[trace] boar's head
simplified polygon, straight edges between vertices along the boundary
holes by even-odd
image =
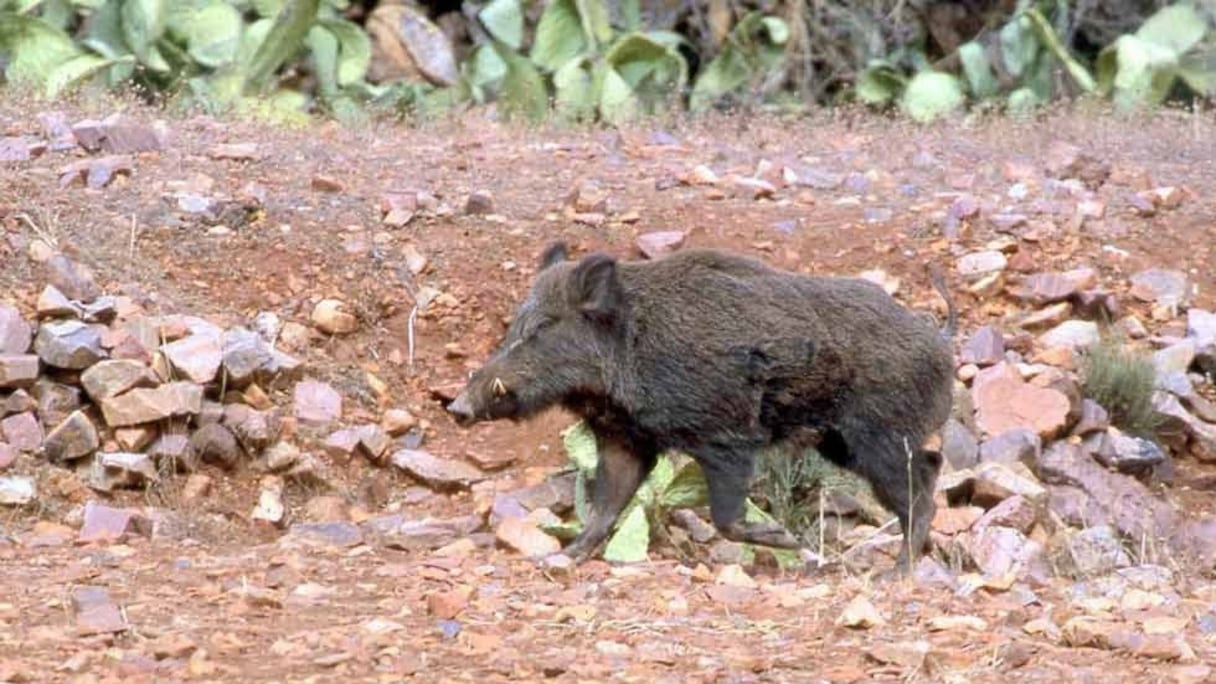
[[[573,397],[603,395],[606,391],[605,372],[613,361],[613,349],[621,329],[624,297],[614,258],[603,254],[591,254],[576,263],[567,261],[567,247],[558,241],[547,248],[541,258],[540,269],[525,301],[520,305],[502,341],[483,367],[472,373],[465,387],[447,407],[459,425],[468,426],[480,421],[504,419],[519,421]]]

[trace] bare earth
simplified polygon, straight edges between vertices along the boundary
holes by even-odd
[[[1015,204],[1007,195],[1021,165],[1040,173],[1050,143],[1069,141],[1134,180],[1104,189],[1104,215],[1075,226],[1070,215],[1056,217],[1057,230],[1018,245],[1038,271],[1094,266],[1106,285],[1125,290],[1127,276],[1149,266],[1185,270],[1198,288],[1193,306],[1216,308],[1216,120],[1179,114],[1134,121],[1097,113],[1054,115],[1021,125],[1004,121],[919,128],[875,118],[724,119],[617,131],[513,128],[481,114],[415,127],[379,125],[359,131],[326,126],[296,131],[200,118],[167,118],[167,149],[134,156],[133,173],[102,190],[59,189],[59,169],[84,151],[49,152],[31,161],[0,165],[0,297],[30,313],[45,281],[27,246],[40,235],[94,270],[104,291],[147,296],[154,311],[191,313],[233,325],[266,310],[305,325],[316,300],[334,296],[349,303],[361,321],[354,335],[320,338],[304,352],[308,376],[331,383],[344,395],[346,422],[377,421],[381,410],[369,373],[389,384],[386,405],[407,408],[426,423],[423,448],[439,456],[491,455],[515,458],[493,485],[502,491],[537,481],[564,462],[559,432],[571,419],[555,412],[525,425],[495,424],[461,432],[445,416],[433,393],[451,391],[492,347],[530,280],[533,263],[550,239],[636,257],[636,236],[661,229],[687,231],[686,245],[731,247],[793,270],[845,276],[876,268],[902,280],[898,295],[906,304],[941,314],[945,308],[930,288],[924,266],[935,259],[947,265],[967,331],[1018,312],[1015,304],[971,297],[952,270],[956,255],[983,248],[997,234],[981,217],[953,243],[941,237],[940,215],[958,193],[971,193],[990,215]],[[489,545],[446,557],[361,544],[343,548],[293,545],[248,518],[257,497],[257,475],[215,472],[216,492],[200,504],[181,508],[175,491],[120,494],[115,505],[167,507],[187,528],[183,533],[106,545],[5,543],[5,536],[27,540],[37,522],[71,524],[79,500],[48,500],[35,511],[0,509],[0,682],[290,681],[839,682],[892,680],[962,682],[1210,682],[1216,653],[1216,596],[1200,568],[1174,567],[1171,585],[1143,587],[1170,600],[1154,613],[1095,603],[1103,593],[1095,583],[1062,578],[1044,586],[967,590],[924,583],[872,584],[867,577],[838,570],[804,577],[756,567],[754,588],[714,581],[720,567],[653,553],[654,562],[620,569],[596,560],[568,573],[547,573],[518,554]],[[420,488],[403,475],[356,460],[336,466],[342,495],[357,499],[371,486],[388,494],[372,514],[449,517],[484,511],[487,492],[444,495]],[[1185,641],[1186,649],[1093,648],[1058,628],[1075,616],[1096,614],[1136,624],[1160,615],[1189,618],[1164,638]],[[759,199],[718,186],[682,184],[703,163],[721,177],[752,174],[763,160],[845,180],[835,187],[789,187]],[[222,230],[180,214],[165,196],[174,183],[206,188],[202,195],[239,197],[254,182],[266,193],[261,211]],[[81,636],[71,607],[74,589],[105,586],[130,627],[121,634]],[[1189,192],[1181,206],[1145,219],[1131,212],[1127,199],[1141,178]],[[434,196],[438,205],[398,229],[381,225],[381,195],[418,189]],[[603,218],[570,216],[566,197],[584,181],[597,184],[609,197]],[[0,134],[39,135],[38,109],[0,102]],[[857,596],[870,600],[883,620],[874,626],[848,627],[838,620]],[[1211,513],[1210,493],[1177,486],[1167,495],[1190,511]],[[257,143],[254,161],[215,159],[207,152],[218,143]],[[413,366],[409,366],[408,317],[423,287],[442,294],[414,323]],[[470,192],[492,195],[490,215],[465,214]],[[1216,473],[1183,460],[1183,483]],[[416,276],[406,264],[407,245],[428,260]],[[1124,296],[1124,307],[1148,320],[1148,308]],[[114,110],[71,109],[69,121]],[[294,511],[314,492],[287,492]],[[132,108],[133,119],[150,122],[163,114]]]

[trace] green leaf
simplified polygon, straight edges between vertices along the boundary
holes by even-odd
[[[906,114],[916,121],[927,122],[957,109],[964,104],[964,96],[957,78],[949,74],[931,71],[921,71],[908,82],[900,101],[901,107]]]
[[[583,525],[581,523],[572,521],[573,522],[547,523],[540,525],[541,530],[563,541],[569,541],[575,538],[582,529]]]
[[[246,26],[243,31],[237,53],[234,60],[236,64],[241,65],[249,63],[266,38],[274,24],[274,19],[259,19]]]
[[[224,3],[214,3],[194,13],[189,25],[187,42],[189,55],[200,64],[207,67],[216,68],[230,63],[235,57],[240,46],[241,37],[244,26],[240,13],[231,5]]]
[[[578,470],[576,474],[574,490],[574,507],[577,519],[581,523],[585,524],[589,518],[591,511],[591,505],[588,483],[589,474],[582,470]]]
[[[580,471],[589,474],[594,474],[598,458],[596,438],[594,433],[585,421],[581,420],[564,429],[560,434],[568,457]]]
[[[1000,88],[992,71],[983,47],[977,43],[972,41],[959,46],[958,52],[971,92],[977,98],[989,98],[996,94]]]
[[[600,113],[604,120],[613,124],[621,123],[633,118],[637,112],[637,102],[632,89],[619,73],[608,67],[604,67],[600,70],[599,87],[600,94],[599,105]]]
[[[622,27],[625,31],[636,31],[642,29],[641,0],[619,0],[620,12]]]
[[[362,80],[367,74],[370,66],[372,53],[371,42],[366,32],[355,23],[342,19],[324,20],[318,23],[334,34],[338,41],[339,49],[339,57],[337,65],[337,81],[339,86],[347,86]]]
[[[523,43],[524,21],[523,9],[519,0],[492,0],[481,9],[478,15],[481,22],[494,38],[503,43],[514,50],[519,50]]]
[[[128,55],[133,54],[123,34],[121,11],[121,0],[109,0],[95,11],[88,22],[88,30],[87,37],[81,42],[85,47],[107,58],[116,59]]]
[[[1209,48],[1187,54],[1181,59],[1178,69],[1178,76],[1196,93],[1209,97],[1216,96],[1216,47]]]
[[[267,97],[245,98],[244,105],[246,112],[256,118],[268,123],[298,128],[307,126],[312,120],[307,112],[308,97],[300,92],[291,90],[279,89]]]
[[[165,32],[167,11],[166,0],[122,0],[121,15],[122,32],[126,43],[143,64],[154,71],[167,71],[171,68],[154,45]]]
[[[75,16],[75,9],[69,0],[47,0],[41,4],[40,18],[45,22],[59,29],[66,30]],[[22,9],[17,11],[22,14]]]
[[[606,44],[612,41],[613,33],[605,0],[575,0],[580,19],[586,38],[593,50],[599,45]]]
[[[318,89],[322,96],[327,97],[334,95],[338,90],[337,77],[337,69],[339,46],[338,38],[330,31],[317,23],[309,31],[306,40],[314,70],[318,83]]]
[[[54,99],[70,88],[115,64],[117,60],[108,59],[94,54],[81,54],[58,65],[48,74],[44,90],[47,98]],[[124,61],[134,61],[129,56]]]
[[[660,506],[667,509],[699,507],[708,503],[708,491],[703,471],[695,461],[690,461],[679,470],[669,485],[662,493],[660,500]]]
[[[1008,97],[1007,108],[1010,115],[1016,118],[1021,118],[1031,114],[1042,104],[1042,100],[1038,96],[1031,88],[1025,87],[1021,87],[1011,92]]]
[[[279,67],[297,51],[307,35],[316,17],[320,0],[286,0],[269,31],[248,64],[245,74],[246,82],[255,89],[261,89]]]
[[[665,454],[659,454],[654,466],[635,494],[635,500],[650,509],[658,500],[661,493],[665,491],[672,481],[675,475],[674,468],[670,456]]]
[[[780,567],[787,569],[801,568],[803,564],[800,553],[793,549],[781,549],[769,547],[764,547],[777,561]],[[757,506],[748,498],[745,504],[745,521],[751,523],[768,523],[777,522],[773,517]],[[756,545],[746,544],[744,554],[745,562],[752,562]]]
[[[647,553],[650,541],[650,527],[643,507],[635,504],[630,506],[622,518],[617,529],[612,535],[604,549],[603,559],[610,562],[623,563],[629,563],[645,561],[648,557]]]
[[[1209,28],[1208,21],[1192,4],[1180,2],[1162,8],[1147,19],[1135,33],[1137,38],[1165,49],[1177,57],[1188,51],[1201,41]]]
[[[875,59],[862,72],[855,87],[855,91],[859,99],[866,104],[878,105],[885,104],[895,99],[907,85],[907,79],[890,63]]]
[[[1032,65],[1035,61],[1039,51],[1039,44],[1035,38],[1029,19],[1020,14],[1015,16],[1003,26],[999,34],[1000,38],[1001,52],[1005,68],[1014,79],[1022,76]]]
[[[260,17],[272,19],[279,14],[285,4],[285,0],[252,0],[252,4],[256,12]]]
[[[44,86],[49,75],[60,65],[81,54],[80,50],[66,33],[35,17],[10,13],[0,13],[0,63],[5,65],[5,77],[11,82],[29,83]]]
[[[588,49],[589,43],[583,32],[580,16],[574,0],[552,0],[545,9],[538,24],[530,55],[531,60],[538,66],[547,71],[555,71],[572,59],[582,54]]]
[[[558,110],[566,117],[573,120],[583,120],[591,117],[595,111],[596,99],[593,87],[594,81],[593,75],[589,70],[587,60],[577,57],[560,68],[553,74],[553,81],[556,93],[555,99]]]
[[[1066,69],[1077,84],[1087,92],[1093,92],[1096,87],[1093,77],[1088,70],[1075,59],[1061,41],[1053,28],[1043,15],[1036,9],[1027,10],[1026,16],[1030,21],[1040,42],[1045,45],[1052,54],[1065,65]]]
[[[1177,59],[1173,52],[1156,44],[1145,41],[1135,35],[1128,34],[1119,37],[1114,44],[1104,49],[1099,55],[1097,66],[1099,89],[1105,94],[1113,94],[1115,105],[1123,110],[1161,101],[1167,93],[1177,66]]]
[[[783,45],[788,41],[789,35],[789,27],[785,20],[779,17],[771,16],[766,16],[761,19],[762,25],[767,32],[770,41],[776,45]]]

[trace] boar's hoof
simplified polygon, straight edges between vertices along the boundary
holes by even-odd
[[[746,523],[736,522],[719,529],[723,537],[730,541],[755,544],[769,547],[778,548],[794,549],[802,546],[798,540],[780,524],[775,522],[757,523]]]

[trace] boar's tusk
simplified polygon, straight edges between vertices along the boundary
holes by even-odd
[[[506,394],[507,390],[504,383],[498,378],[494,378],[492,385],[492,390],[495,396],[502,396]]]

